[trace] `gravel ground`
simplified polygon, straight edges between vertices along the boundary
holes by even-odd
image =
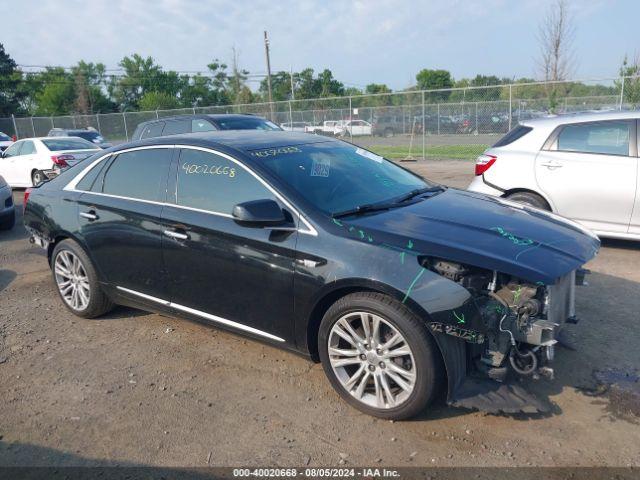
[[[577,309],[583,320],[572,330],[580,350],[559,349],[555,363],[557,380],[536,382],[530,387],[555,405],[552,414],[534,416],[495,416],[437,405],[415,420],[396,423],[374,419],[351,409],[333,392],[320,366],[295,355],[199,324],[120,307],[102,319],[88,320],[72,317],[57,298],[43,252],[29,244],[20,219],[13,231],[0,234],[0,465],[91,465],[220,466],[237,465],[324,466],[339,465],[400,466],[544,466],[640,465],[640,429],[635,418],[594,382],[593,370],[608,367],[629,371],[640,364],[638,327],[640,250],[639,243],[606,241],[598,257],[587,266],[593,271],[589,286],[577,290]],[[431,161],[405,164],[442,183],[463,187],[469,182],[472,163],[458,161]],[[15,192],[16,202],[21,203],[22,192]]]

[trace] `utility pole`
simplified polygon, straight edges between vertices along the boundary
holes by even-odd
[[[271,120],[273,120],[273,107],[272,92],[271,75],[270,62],[269,45],[269,41],[267,31],[264,31],[264,36],[265,50],[267,70],[268,97],[268,99],[270,106],[271,116]]]
[[[295,101],[294,85],[292,68],[290,65],[290,75],[291,93],[291,99]]]

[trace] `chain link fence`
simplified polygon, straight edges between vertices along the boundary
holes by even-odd
[[[0,118],[0,131],[21,138],[47,135],[52,128],[74,129],[92,127],[99,131],[109,141],[116,144],[129,141],[137,126],[144,121],[177,115],[203,114],[248,113],[266,117],[286,129],[342,138],[395,159],[438,158],[468,159],[476,156],[519,122],[548,115],[561,113],[634,109],[640,104],[640,77],[622,77],[594,81],[572,81],[549,83],[517,83],[506,85],[400,92],[379,94],[283,101],[279,102],[187,108],[168,110],[46,117],[20,117]]]

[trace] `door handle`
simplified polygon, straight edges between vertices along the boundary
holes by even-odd
[[[556,168],[562,168],[563,165],[561,163],[553,161],[548,161],[546,162],[542,162],[540,165],[551,169]]]
[[[91,211],[85,212],[80,212],[80,216],[89,220],[89,221],[93,221],[98,219],[98,215],[92,210]]]
[[[167,236],[171,238],[182,240],[187,240],[191,237],[186,233],[182,233],[169,230],[164,230],[163,233]]]

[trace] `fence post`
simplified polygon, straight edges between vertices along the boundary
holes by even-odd
[[[155,110],[156,118],[157,119],[159,119],[158,110],[158,109]]]
[[[625,76],[622,76],[621,90],[620,99],[619,110],[622,110],[622,108],[624,100],[624,94],[625,80]]]
[[[102,131],[100,122],[99,118],[99,114],[96,114],[96,121],[98,129],[98,131],[102,136]]]
[[[510,84],[509,87],[509,114],[508,116],[509,120],[508,124],[509,128],[509,132],[512,128],[512,84]]]
[[[192,107],[193,114],[195,115],[196,113],[195,107]]]
[[[479,133],[478,118],[478,103],[476,100],[475,105],[475,131],[477,135]]]
[[[33,116],[30,117],[32,129],[33,135],[33,137],[36,137],[35,128],[33,117]]]
[[[54,119],[54,117],[52,116],[50,117],[51,125],[51,129],[55,128]]]
[[[426,161],[426,123],[425,116],[426,118],[425,103],[425,95],[424,90],[421,92],[422,110],[422,122],[421,120],[422,128],[422,159]]]
[[[437,106],[437,134],[440,135],[440,104],[438,101]]]
[[[74,129],[77,128],[76,122],[75,115],[71,115],[72,119],[73,127]]]
[[[124,111],[122,114],[123,117],[124,127],[126,139],[127,143],[129,140],[128,131],[127,129],[126,116]]]
[[[290,127],[293,131],[293,127],[292,122],[293,124],[292,115],[292,105],[290,100],[289,103],[289,119]]]
[[[349,131],[351,142],[353,142],[353,138],[352,131],[353,130],[352,125],[352,112],[353,114],[352,105],[352,98],[353,97],[349,96]]]
[[[15,115],[13,114],[11,115],[14,129],[14,132],[16,139],[19,139],[19,136],[17,127],[15,117]]]

